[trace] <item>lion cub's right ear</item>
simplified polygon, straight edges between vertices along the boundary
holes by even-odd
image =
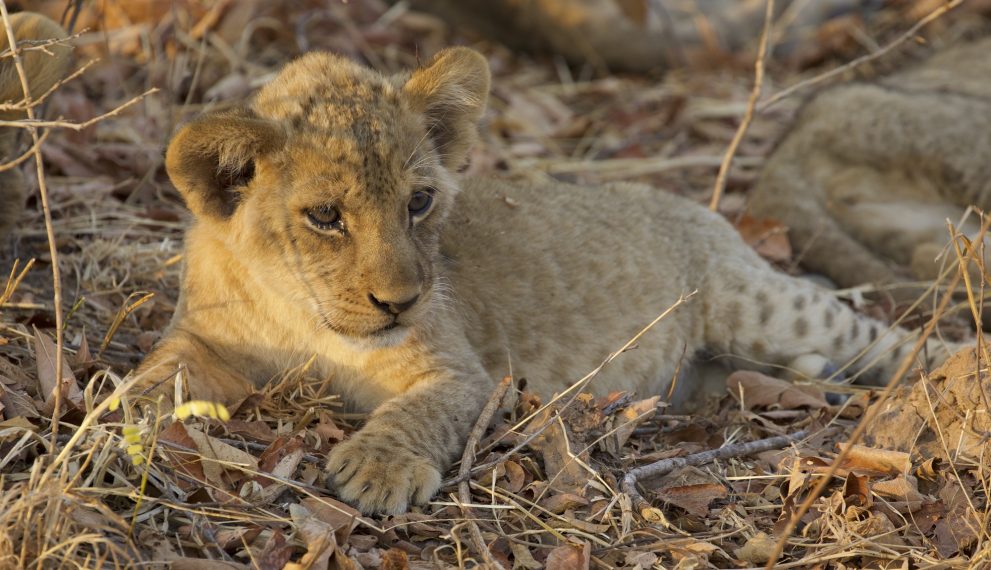
[[[413,108],[425,115],[430,136],[434,140],[444,166],[454,171],[466,161],[467,155],[478,134],[478,123],[486,107],[490,85],[490,72],[486,58],[474,49],[461,47],[443,49],[425,66],[414,71],[403,86],[403,91],[410,101]]]
[[[186,124],[171,141],[166,154],[166,169],[172,181],[195,216],[226,220],[234,211],[241,193],[255,175],[255,160],[284,146],[287,134],[279,124],[256,116],[250,109],[240,108],[235,110],[206,115]]]

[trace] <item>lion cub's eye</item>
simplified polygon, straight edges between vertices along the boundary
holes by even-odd
[[[411,215],[414,216],[423,215],[429,209],[432,204],[433,198],[433,194],[432,190],[423,190],[414,192],[408,204],[408,209]]]
[[[320,207],[307,210],[306,214],[310,223],[319,229],[323,230],[336,229],[340,229],[341,225],[341,216],[337,209],[330,206],[320,206]]]

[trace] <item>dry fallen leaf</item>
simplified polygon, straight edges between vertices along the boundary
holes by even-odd
[[[734,552],[739,559],[752,565],[761,565],[766,563],[770,558],[775,549],[777,540],[766,533],[760,532],[749,538],[743,546]]]
[[[787,227],[775,220],[759,219],[744,214],[735,225],[744,241],[754,249],[763,257],[773,262],[787,262],[791,260],[792,254],[791,246],[787,234]]]
[[[926,498],[918,489],[916,478],[912,476],[900,475],[892,479],[873,482],[872,491],[881,496],[889,499],[921,505]]]
[[[758,372],[741,370],[733,372],[726,380],[729,392],[736,399],[743,402],[747,409],[768,408],[798,409],[800,408],[817,409],[828,407],[822,390],[809,385],[798,385],[762,374]]]
[[[569,543],[555,548],[548,554],[545,565],[545,570],[586,570],[589,568],[591,551],[589,543],[583,542],[579,544]]]
[[[615,439],[615,449],[617,450],[623,447],[632,435],[635,429],[644,421],[653,416],[657,409],[657,405],[660,400],[660,396],[655,396],[650,398],[638,401],[623,409],[616,420],[617,424],[614,435]]]
[[[569,437],[559,418],[548,408],[530,423],[527,432],[531,433],[547,423],[551,424],[537,437],[529,443],[530,447],[540,452],[543,458],[545,474],[551,487],[563,493],[581,494],[589,480],[589,475],[582,466],[581,462],[575,457],[571,449]]]
[[[83,394],[77,384],[68,359],[62,354],[62,376],[61,381],[56,380],[56,343],[46,335],[34,329],[34,345],[37,357],[37,363],[38,379],[44,401],[43,413],[47,416],[51,416],[54,411],[56,387],[61,391],[61,410],[63,414],[70,406],[81,410],[83,399]]]
[[[343,544],[347,543],[351,533],[358,524],[361,517],[360,512],[350,506],[329,497],[311,497],[304,499],[300,503],[317,518],[328,525],[336,533],[338,543]]]
[[[725,486],[717,483],[705,483],[699,484],[671,487],[659,491],[658,495],[661,499],[684,509],[689,513],[700,516],[705,516],[709,511],[709,505],[713,500],[725,498],[728,492]]]
[[[909,473],[911,468],[911,461],[908,453],[868,447],[861,445],[854,445],[849,450],[840,467],[843,473],[853,471],[866,474],[882,474],[895,475]],[[838,443],[837,445],[842,451],[849,446],[845,443]]]

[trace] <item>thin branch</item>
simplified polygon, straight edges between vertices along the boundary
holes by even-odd
[[[42,206],[51,259],[51,263],[54,292],[54,307],[56,331],[55,375],[58,385],[54,397],[54,408],[51,420],[51,448],[55,448],[58,429],[61,403],[63,371],[63,354],[64,346],[62,298],[58,253],[46,183],[43,159],[40,147],[41,139],[36,128],[28,127],[32,138],[40,198]],[[20,50],[9,17],[5,1],[0,0],[0,12],[10,48],[25,100],[32,99],[26,72],[20,54]],[[29,123],[35,119],[33,106],[28,106],[25,110]]]
[[[711,211],[716,211],[725,188],[729,170],[732,165],[735,155],[753,119],[763,84],[766,61],[768,56],[771,33],[774,15],[774,0],[766,0],[763,28],[761,34],[755,63],[754,84],[750,94],[744,116],[726,151],[719,169],[709,207]]]
[[[4,163],[0,164],[0,173],[17,167],[30,158],[39,150],[42,144],[46,141],[49,136],[51,131],[45,131],[37,142],[33,144],[31,148],[15,159]]]
[[[151,88],[143,93],[134,97],[123,104],[108,112],[80,123],[74,123],[66,121],[54,121],[38,120],[31,116],[26,120],[0,120],[0,127],[9,127],[30,129],[45,128],[64,128],[79,131],[86,129],[94,124],[103,120],[117,115],[124,110],[132,106],[147,96],[158,92],[159,88]]]
[[[881,58],[902,44],[916,37],[920,30],[930,23],[936,20],[962,3],[964,0],[949,0],[949,1],[935,9],[890,43],[878,50],[855,59],[839,67],[822,74],[800,82],[782,90],[760,103],[757,107],[758,112],[762,112],[775,104],[801,90],[827,81],[871,61]]]
[[[8,103],[0,104],[0,111],[26,111],[27,107],[36,107],[45,102],[48,97],[62,86],[80,76],[98,61],[100,61],[95,59],[87,62],[78,69],[65,78],[58,81],[54,84],[43,94],[30,101],[25,99],[16,103]]]
[[[471,500],[469,481],[472,463],[474,459],[474,450],[512,383],[512,377],[506,375],[492,393],[469,435],[461,460],[459,471],[459,480],[458,491],[462,514],[468,525],[469,533],[474,548],[484,560],[487,567],[503,570],[502,566],[492,557],[470,508]]]
[[[638,480],[642,478],[654,477],[666,474],[680,467],[703,465],[719,459],[724,459],[746,456],[770,450],[784,447],[793,442],[805,438],[811,430],[802,430],[795,433],[727,446],[682,457],[668,458],[643,466],[633,469],[625,475],[621,483],[621,490],[631,498],[634,507],[639,511],[649,506],[648,502],[641,496],[636,487]]]

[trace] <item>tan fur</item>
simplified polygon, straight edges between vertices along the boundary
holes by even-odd
[[[66,46],[54,45],[44,50],[34,50],[22,53],[22,61],[26,75],[29,89],[33,98],[41,97],[66,74],[72,50]],[[0,236],[4,235],[21,214],[25,197],[25,180],[17,167],[0,172]],[[9,17],[18,44],[27,41],[41,41],[66,37],[66,32],[55,22],[42,15],[29,12],[20,12]],[[11,57],[0,58],[0,103],[11,104],[20,102],[24,97],[21,81]],[[0,165],[18,157],[18,136],[20,129],[0,127]],[[11,120],[23,118],[27,115],[22,111],[0,111],[0,120]],[[6,31],[0,26],[0,51],[9,50]]]
[[[534,184],[457,176],[484,107],[489,85],[487,63],[473,50],[454,47],[410,75],[386,77],[330,54],[312,53],[292,63],[244,109],[203,117],[182,128],[167,150],[167,170],[196,217],[187,234],[181,297],[170,331],[139,370],[148,385],[172,377],[183,366],[190,396],[230,402],[314,357],[311,372],[327,377],[353,408],[374,412],[363,429],[330,452],[329,480],[341,496],[367,511],[397,512],[431,497],[490,393],[494,380],[512,371],[545,397],[568,387],[684,294],[697,289],[698,295],[658,325],[593,381],[592,391],[628,390],[643,395],[665,393],[684,353],[690,357],[703,350],[749,362],[797,365],[814,374],[828,361],[843,363],[867,349],[857,369],[878,357],[882,374],[890,374],[905,348],[886,354],[909,333],[884,334],[885,325],[858,315],[810,283],[777,273],[739,239],[733,228],[719,216],[691,202],[645,186],[622,184],[593,188],[554,183]],[[324,204],[339,208],[344,230],[319,230],[308,217]],[[407,205],[414,191],[435,188],[433,210],[411,221]],[[419,299],[395,319],[376,304],[405,301]],[[928,354],[943,354],[934,344]]]
[[[845,287],[867,282],[891,282],[910,275],[924,280],[935,277],[939,268],[935,258],[949,240],[946,219],[957,223],[968,204],[987,211],[991,204],[991,38],[942,51],[921,65],[874,83],[852,84],[821,92],[803,108],[793,128],[768,160],[750,201],[755,215],[777,218],[786,224],[798,249],[804,251],[803,263]],[[976,234],[976,215],[962,231]]]

